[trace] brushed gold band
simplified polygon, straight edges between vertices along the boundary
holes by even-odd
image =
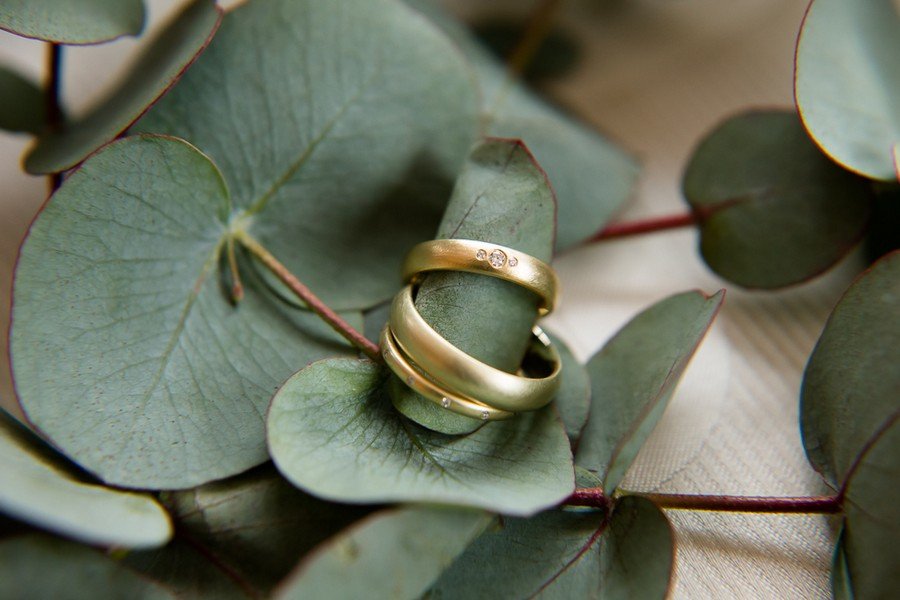
[[[530,377],[511,374],[481,362],[457,348],[438,333],[423,319],[414,305],[413,287],[409,284],[395,296],[391,309],[390,329],[399,347],[407,357],[443,389],[448,389],[463,397],[471,398],[497,409],[513,412],[538,409],[550,402],[559,388],[560,358],[558,353],[540,329],[535,326],[534,333],[546,356],[545,360],[550,366],[548,375],[540,377]]]
[[[554,270],[546,263],[536,258],[508,247],[474,240],[454,239],[443,239],[424,242],[414,246],[405,259],[402,270],[404,283],[415,282],[424,274],[430,271],[443,270],[462,271],[487,275],[510,281],[525,288],[539,296],[542,302],[539,308],[541,316],[553,311],[557,299],[558,281]]]
[[[411,364],[396,343],[389,327],[385,327],[381,336],[381,344],[382,354],[388,367],[410,388],[424,397],[446,409],[465,416],[483,420],[500,420],[512,417],[514,413],[497,409],[455,394],[440,387],[429,379]]]

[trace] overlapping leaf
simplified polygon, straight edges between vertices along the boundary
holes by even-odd
[[[35,83],[12,70],[4,67],[0,67],[0,129],[16,132],[39,133],[44,127],[46,114],[45,105],[42,92]]]
[[[311,313],[286,309],[265,292],[245,268],[247,293],[237,308],[226,299],[219,274],[220,254],[231,227],[232,206],[224,182],[213,164],[193,147],[175,139],[147,136],[126,138],[97,153],[67,179],[36,220],[23,246],[16,276],[11,343],[14,375],[21,402],[31,421],[72,459],[108,482],[128,487],[181,488],[240,472],[267,459],[262,416],[274,389],[297,367],[318,358],[352,352]]]
[[[871,207],[871,189],[866,181],[840,168],[821,153],[809,139],[794,112],[769,111],[746,113],[728,120],[701,142],[686,170],[683,183],[684,194],[699,221],[701,234],[700,249],[707,264],[722,277],[746,287],[757,288],[776,288],[804,281],[825,271],[850,251],[862,236],[867,226]]]
[[[150,44],[119,85],[86,116],[42,137],[28,153],[24,161],[25,169],[32,174],[54,173],[73,167],[103,144],[113,139],[140,117],[158,98],[171,88],[209,43],[221,20],[222,13],[213,0],[193,0],[163,29],[161,34]]]
[[[38,535],[26,535],[0,541],[0,598],[57,598],[100,597],[136,598],[144,600],[159,600],[176,598],[168,590],[142,577],[130,569],[105,556],[98,551],[74,543]]]
[[[810,461],[832,486],[841,491],[845,517],[844,529],[836,553],[833,577],[836,597],[850,589],[854,598],[887,597],[900,586],[900,563],[895,548],[900,531],[900,497],[896,483],[900,477],[900,333],[900,324],[895,317],[900,309],[900,251],[885,256],[850,287],[833,312],[806,368],[801,399],[801,424],[804,444]]]
[[[307,558],[280,588],[276,596],[280,600],[299,598],[361,598],[365,597],[407,599],[418,598],[489,523],[492,517],[487,513],[464,509],[408,507],[378,513],[330,540]]]
[[[66,44],[90,44],[108,41],[127,35],[138,35],[144,26],[144,8],[142,0],[67,0],[63,2],[56,0],[5,0],[0,6],[0,28],[25,37]]]
[[[449,193],[449,185],[473,140],[476,127],[476,91],[471,72],[450,41],[422,17],[396,0],[348,0],[337,3],[311,0],[252,0],[229,12],[210,47],[172,91],[135,125],[135,130],[181,136],[209,155],[222,171],[245,227],[330,306],[337,309],[366,308],[390,297],[398,285],[398,268],[404,254],[414,243],[431,237]]]
[[[592,386],[592,404],[589,418],[578,448],[576,463],[600,476],[607,494],[612,494],[661,416],[689,362],[721,306],[724,291],[709,297],[699,292],[687,292],[670,297],[648,308],[625,325],[587,364]]]
[[[456,21],[429,0],[405,0],[426,14],[456,41],[474,66],[483,91],[482,118],[488,135],[523,139],[548,175],[558,201],[556,248],[561,250],[582,242],[598,231],[629,196],[637,175],[637,166],[629,156],[584,124],[576,122],[534,95],[523,85],[510,79],[506,69]]]
[[[168,515],[156,501],[148,495],[119,491],[82,481],[75,469],[52,450],[0,409],[0,512],[52,531],[90,544],[131,548],[142,548],[162,545],[170,538],[172,530]]]
[[[874,179],[895,180],[899,176],[895,158],[900,145],[900,10],[894,0],[869,0],[854,2],[842,0],[815,0],[810,6],[801,30],[796,55],[795,96],[806,129],[825,152],[844,167]]]
[[[128,554],[128,565],[162,582],[178,594],[208,597],[241,596],[246,592],[264,598],[296,565],[302,556],[344,527],[367,513],[366,509],[326,503],[313,498],[291,486],[269,465],[228,480],[214,483],[189,491],[166,494],[163,499],[179,524],[178,534],[174,542],[161,550]]]
[[[466,437],[449,436],[427,430],[407,421],[394,409],[383,387],[389,371],[371,362],[346,359],[332,359],[315,363],[290,378],[273,398],[268,417],[269,449],[280,471],[296,485],[310,493],[327,499],[360,503],[391,502],[435,502],[477,507],[513,515],[529,515],[563,500],[573,489],[573,474],[568,440],[551,408],[518,416],[511,420],[491,423]]]
[[[635,497],[626,497],[619,501],[613,514],[609,516],[600,512],[556,509],[528,519],[503,519],[500,526],[483,534],[440,578],[425,597],[432,599],[474,598],[487,599],[502,597],[555,599],[582,598],[664,598],[668,589],[674,553],[672,532],[665,515],[649,501]]]
[[[543,172],[520,141],[490,139],[473,148],[458,179],[435,238],[473,239],[510,247],[548,262],[552,256],[556,206],[552,191]],[[477,274],[447,271],[428,274],[420,285],[415,308],[435,330],[452,344],[476,359],[506,371],[515,372],[521,363],[529,343],[532,327],[537,316],[538,296],[514,283]],[[468,433],[482,426],[481,421],[454,414],[426,400],[404,386],[393,386],[392,395],[395,406],[404,414],[422,425],[444,433]]]
[[[567,435],[573,443],[577,442],[589,416],[591,397],[591,383],[586,367],[580,363],[563,340],[554,335],[550,335],[552,341],[560,353],[562,367],[560,388],[554,400],[554,405],[559,413],[565,427]]]

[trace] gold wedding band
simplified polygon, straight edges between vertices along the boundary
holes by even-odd
[[[483,420],[499,420],[513,417],[514,413],[497,409],[473,400],[456,395],[438,386],[407,361],[401,350],[397,346],[389,327],[385,327],[381,336],[381,342],[382,354],[388,367],[410,388],[427,399],[439,405],[444,408],[465,416]]]
[[[545,315],[552,311],[556,304],[558,284],[557,277],[553,269],[546,263],[536,258],[508,247],[473,240],[453,239],[443,239],[420,243],[413,247],[404,261],[402,272],[404,282],[411,283],[417,282],[421,276],[430,271],[443,270],[461,271],[482,274],[503,279],[524,287],[541,298],[540,314]]]
[[[414,304],[412,285],[408,285],[395,296],[392,306],[390,320],[390,330],[403,353],[436,383],[460,396],[476,399],[481,403],[497,409],[513,412],[538,409],[550,402],[559,388],[560,357],[545,334],[538,328],[534,327],[534,333],[547,359],[535,362],[549,363],[548,374],[538,377],[522,376],[508,373],[477,360],[456,347],[435,331],[419,313]]]

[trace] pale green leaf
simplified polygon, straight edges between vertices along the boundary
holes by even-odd
[[[149,495],[119,491],[85,481],[73,466],[67,463],[49,447],[0,409],[0,512],[62,535],[90,544],[130,548],[142,548],[159,546],[167,542],[172,533],[169,517],[163,508]]]
[[[70,542],[39,535],[28,535],[0,540],[0,598],[9,599],[31,598],[61,600],[80,600],[86,598],[113,598],[125,600],[159,600],[176,598],[168,590],[146,579],[96,550]]]
[[[431,237],[447,199],[450,183],[475,136],[477,99],[473,77],[458,49],[424,18],[396,0],[344,0],[338,3],[309,0],[250,0],[227,14],[212,44],[181,81],[133,129],[182,136],[210,156],[221,169],[231,191],[237,220],[333,309],[364,309],[390,297],[399,285],[398,269],[405,252],[415,243]]]
[[[436,235],[437,239],[455,238],[477,240],[497,244],[510,247],[545,261],[550,261],[553,248],[555,201],[545,175],[521,142],[488,138],[472,150],[455,185],[453,193]],[[416,308],[425,320],[442,336],[452,344],[476,359],[499,369],[514,373],[518,369],[529,345],[532,327],[537,317],[538,296],[514,283],[478,274],[446,271],[431,273],[424,277],[416,298]],[[403,386],[392,386],[392,398],[395,406],[410,419],[437,431],[456,434],[473,431],[482,425],[481,421],[457,415],[437,406]]]
[[[801,395],[800,415],[803,441],[809,460],[836,490],[842,486],[850,469],[869,442],[900,410],[900,321],[897,317],[900,312],[900,251],[883,258],[853,284],[838,304],[829,319],[806,368]]]
[[[725,292],[710,296],[694,291],[672,296],[655,304],[631,320],[588,362],[587,367],[592,386],[592,403],[589,418],[578,447],[576,463],[600,475],[607,494],[612,494],[663,413],[690,360],[720,308]]]
[[[418,598],[489,523],[492,517],[486,513],[470,510],[432,507],[407,507],[377,513],[327,542],[309,556],[283,584],[276,595],[279,600],[307,598],[389,598],[400,600]]]
[[[34,0],[4,0],[0,5],[0,28],[25,37],[65,44],[90,44],[108,41],[121,37],[140,33],[144,25],[144,9],[143,0]]]
[[[282,478],[270,464],[236,477],[190,490],[165,494],[163,500],[179,524],[178,538],[166,548],[151,552],[130,553],[126,560],[129,565],[161,581],[182,595],[216,597],[224,595],[239,595],[250,589],[255,596],[265,597],[294,567],[301,557],[341,529],[367,513],[367,509],[323,502],[299,491]]]
[[[45,102],[43,93],[33,81],[6,67],[0,67],[0,129],[16,132],[25,132],[35,134],[40,133],[45,124],[46,116]]]
[[[278,468],[295,485],[314,495],[333,500],[360,503],[393,502],[437,502],[477,507],[513,515],[529,515],[563,500],[574,488],[569,443],[552,409],[518,415],[509,421],[494,422],[465,437],[448,436],[428,430],[407,421],[393,408],[383,387],[389,372],[371,362],[346,359],[332,359],[314,363],[289,379],[274,397],[268,416],[269,449]]]
[[[237,473],[266,460],[263,414],[278,384],[299,367],[321,357],[352,353],[314,314],[284,307],[268,294],[244,267],[246,296],[237,308],[227,298],[220,274],[222,248],[231,226],[231,205],[225,185],[214,165],[193,147],[172,138],[129,137],[105,147],[71,175],[38,216],[23,246],[16,274],[11,342],[14,376],[22,404],[31,421],[73,460],[105,481],[127,487],[179,489]]]
[[[554,405],[559,413],[565,427],[567,435],[574,445],[579,439],[589,416],[591,397],[591,382],[586,367],[580,363],[563,340],[554,335],[549,335],[560,354],[562,367],[560,388],[554,399]]]
[[[801,30],[796,53],[795,96],[805,127],[819,146],[833,159],[848,169],[875,179],[894,180],[898,177],[894,156],[900,143],[900,9],[894,0],[815,0],[810,6]]]
[[[454,39],[474,66],[483,91],[482,117],[487,135],[522,139],[546,172],[555,191],[558,203],[556,249],[561,250],[581,243],[598,231],[627,199],[637,178],[638,169],[634,160],[587,125],[570,118],[530,92],[523,84],[510,80],[506,68],[472,37],[466,28],[429,0],[406,0],[425,13]]]
[[[869,182],[842,169],[822,154],[809,139],[794,111],[753,111],[733,117],[719,126],[700,143],[684,174],[683,191],[700,225],[700,249],[706,263],[717,273],[732,282],[751,288],[777,288],[805,281],[827,270],[857,245],[869,224],[872,196]]]
[[[127,76],[84,117],[64,125],[62,129],[43,136],[25,157],[24,166],[29,173],[40,174],[59,172],[77,165],[91,153],[120,134],[139,118],[149,107],[171,88],[209,43],[221,20],[222,13],[213,0],[192,0],[161,32],[146,48],[143,53],[129,69]]]

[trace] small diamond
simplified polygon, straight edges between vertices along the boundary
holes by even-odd
[[[488,420],[489,416],[489,412],[487,411],[482,411],[481,415],[481,419],[484,420]]]
[[[476,252],[476,259],[479,260],[485,260],[487,257],[487,253],[485,250],[481,249]]]
[[[442,407],[446,408],[450,408],[451,402],[449,398],[444,397],[443,399],[442,397],[441,403]]]
[[[406,382],[408,386],[412,386],[414,382],[414,380],[412,376],[408,376],[406,379]]]
[[[491,252],[489,257],[489,261],[492,267],[497,268],[501,268],[506,262],[506,255],[502,250],[496,249]]]
[[[510,267],[514,267],[517,266],[518,262],[517,258],[513,257],[510,257],[508,263]]]

